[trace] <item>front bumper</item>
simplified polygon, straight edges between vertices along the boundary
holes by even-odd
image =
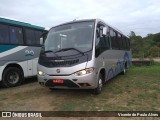
[[[38,74],[38,83],[39,81],[40,85],[45,86],[51,88],[60,88],[75,89],[93,89],[97,87],[97,75],[95,71],[94,72],[81,76],[75,76],[74,74],[68,75],[64,76],[66,75],[61,75],[63,76],[59,75],[57,76],[49,75],[45,74],[44,76],[39,76]],[[60,79],[64,81],[63,83],[53,83],[53,79]]]

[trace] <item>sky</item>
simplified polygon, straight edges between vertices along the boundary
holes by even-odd
[[[67,22],[72,21],[75,19],[86,19],[99,18],[123,32],[125,35],[129,35],[130,31],[134,31],[137,35],[146,36],[146,35],[151,33],[152,34],[160,32],[160,0],[0,0],[0,17],[12,19],[29,23],[45,27],[48,29],[56,25]]]

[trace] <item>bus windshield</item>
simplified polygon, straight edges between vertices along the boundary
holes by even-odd
[[[88,51],[92,49],[92,43],[94,27],[94,22],[89,21],[91,22],[89,22],[81,22],[66,24],[55,27],[50,30],[45,41],[44,47],[44,51],[50,51],[50,50],[54,52],[63,51],[63,49],[68,50],[72,50],[66,48],[73,48],[82,52],[84,52]]]

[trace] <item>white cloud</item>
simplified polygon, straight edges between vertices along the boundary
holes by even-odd
[[[13,0],[15,1],[7,0],[1,0],[0,9],[0,16],[2,16],[16,19],[38,25],[41,25],[47,27],[51,27],[55,25],[70,21],[76,18],[80,19],[87,18],[100,18],[107,22],[108,23],[116,27],[128,35],[130,31],[136,31],[134,32],[143,36],[149,33],[153,33],[160,32],[160,4],[159,0],[120,0],[84,0],[78,0],[80,1],[74,0],[26,0]]]

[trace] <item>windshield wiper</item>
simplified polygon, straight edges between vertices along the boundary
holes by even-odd
[[[47,50],[47,51],[42,52],[45,53],[50,53],[51,52],[55,54],[57,58],[59,56],[56,54],[57,53],[51,50]]]
[[[65,49],[61,49],[55,52],[55,53],[63,51],[73,50],[77,51],[83,55],[85,54],[81,51],[75,48],[63,48]]]

